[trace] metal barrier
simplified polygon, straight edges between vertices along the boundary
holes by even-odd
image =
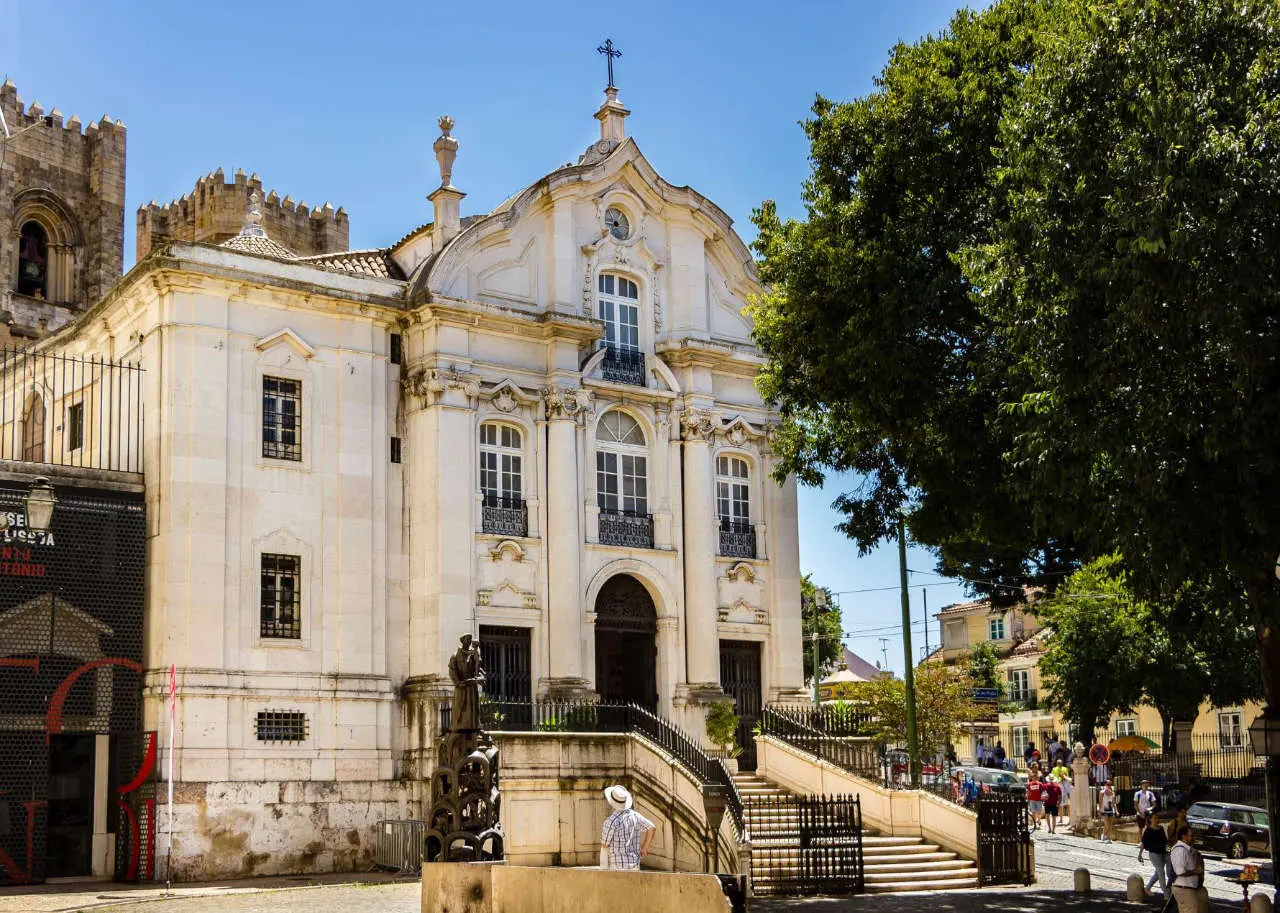
[[[423,864],[426,823],[421,820],[385,820],[377,823],[375,833],[374,865],[381,867],[393,869],[399,872],[410,873],[420,872]]]
[[[1024,796],[1004,793],[991,793],[982,796],[976,803],[979,882],[983,886],[1002,884],[1018,884],[1029,885],[1033,881],[1031,843],[1028,822],[1028,805]]]
[[[745,810],[746,822],[752,846],[752,887],[755,895],[824,895],[861,893],[865,890],[862,821],[859,796],[792,796],[749,800]]]

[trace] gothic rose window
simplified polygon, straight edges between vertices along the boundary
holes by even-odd
[[[28,221],[21,227],[19,245],[18,277],[17,290],[19,294],[42,298],[47,296],[48,240],[48,236],[43,226],[34,221]]]

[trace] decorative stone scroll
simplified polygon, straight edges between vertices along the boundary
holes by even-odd
[[[548,419],[564,419],[573,418],[590,408],[591,402],[591,392],[579,388],[547,387],[541,389]]]
[[[426,862],[467,862],[500,860],[504,858],[504,838],[500,823],[499,752],[491,737],[480,728],[480,690],[485,678],[478,647],[468,633],[462,636],[459,649],[449,661],[449,673],[454,689],[450,728],[438,741],[436,767],[431,779],[431,804],[424,844]]]
[[[704,441],[710,440],[721,424],[717,414],[709,410],[692,408],[683,410],[680,414],[680,424],[683,440]]]

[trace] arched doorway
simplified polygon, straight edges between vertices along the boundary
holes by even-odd
[[[595,606],[596,686],[602,700],[610,702],[631,702],[655,711],[657,704],[656,666],[656,609],[648,590],[634,577],[622,573],[606,581],[597,596]]]

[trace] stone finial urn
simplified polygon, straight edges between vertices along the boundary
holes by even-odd
[[[437,122],[441,132],[441,136],[432,144],[440,171],[442,187],[451,187],[451,177],[459,143],[451,134],[455,122],[449,115],[442,115]]]

